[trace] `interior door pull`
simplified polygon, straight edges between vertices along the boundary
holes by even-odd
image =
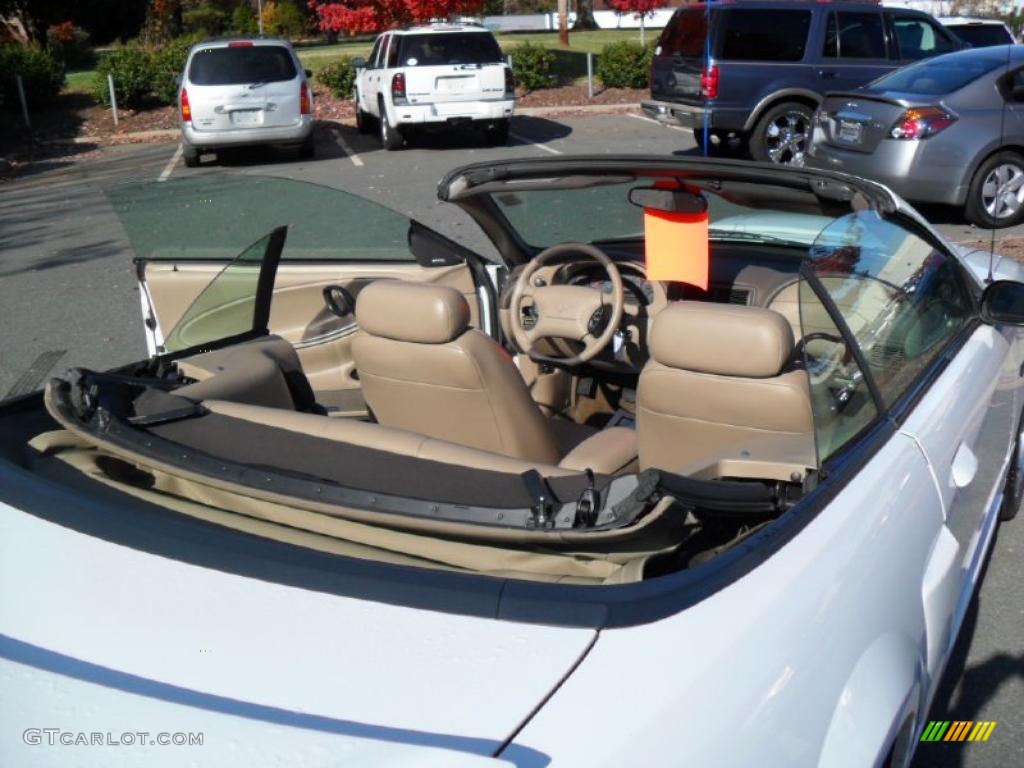
[[[960,488],[964,488],[970,484],[976,475],[978,468],[978,461],[975,455],[969,446],[965,443],[961,443],[956,453],[952,463],[952,480],[955,487]]]

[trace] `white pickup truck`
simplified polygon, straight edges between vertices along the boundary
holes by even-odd
[[[357,75],[354,96],[358,128],[367,134],[377,125],[385,150],[398,149],[413,131],[422,128],[448,128],[470,123],[483,130],[489,143],[497,145],[506,143],[515,101],[515,81],[494,37],[487,29],[470,25],[435,24],[385,32],[376,39],[367,60],[356,59]]]

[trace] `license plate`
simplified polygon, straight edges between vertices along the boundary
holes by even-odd
[[[470,83],[475,78],[469,77],[450,77],[448,78],[440,78],[438,82],[438,90],[442,92],[451,93],[462,93],[469,89]]]
[[[231,124],[237,126],[246,126],[259,125],[261,122],[261,110],[254,109],[252,110],[236,110],[231,112]]]
[[[840,141],[853,144],[858,144],[862,142],[863,124],[853,121],[841,120],[839,123],[839,129],[838,133]]]

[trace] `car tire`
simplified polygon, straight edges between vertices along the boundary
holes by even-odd
[[[749,151],[754,160],[776,164],[802,166],[806,149],[811,137],[813,109],[805,104],[797,102],[784,102],[768,110],[758,121],[749,141]]]
[[[999,520],[1005,522],[1015,518],[1024,502],[1024,467],[1021,466],[1022,458],[1021,434],[1024,433],[1024,416],[1022,416],[1009,469],[1005,483],[1003,501],[999,513]]]
[[[987,228],[1001,228],[1017,224],[1024,220],[1024,157],[1013,151],[1001,151],[988,158],[976,171],[969,187],[965,209],[965,217],[973,224]]]
[[[191,168],[199,167],[200,162],[200,154],[197,148],[187,143],[182,142],[182,155],[185,166]]]
[[[401,147],[404,142],[404,138],[400,132],[393,126],[389,122],[385,108],[381,103],[379,120],[380,132],[380,137],[383,148],[388,151],[392,151]]]
[[[490,124],[485,130],[485,138],[489,146],[503,146],[508,143],[510,128],[510,120],[504,119]]]
[[[299,156],[303,159],[310,159],[314,157],[316,152],[314,136],[312,134],[299,146]]]

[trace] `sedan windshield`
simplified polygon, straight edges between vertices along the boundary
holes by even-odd
[[[926,95],[944,95],[958,90],[988,73],[1007,63],[1007,54],[1004,48],[962,52],[927,60],[898,70],[875,81],[866,90],[873,92],[883,92],[890,91]]]

